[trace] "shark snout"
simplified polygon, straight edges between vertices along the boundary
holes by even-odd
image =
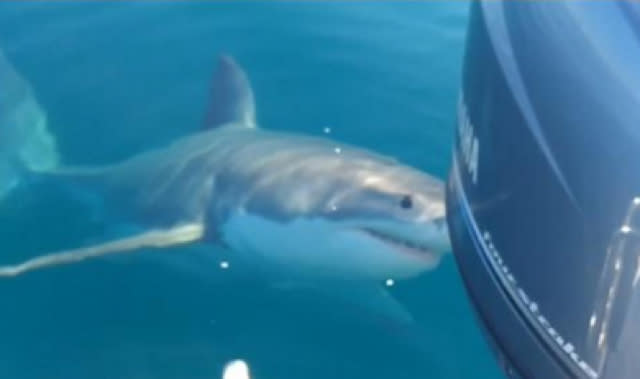
[[[451,251],[451,246],[447,222],[446,217],[442,217],[430,220],[426,223],[432,227],[426,229],[432,229],[433,234],[429,233],[426,237],[428,243],[433,245],[434,249],[435,250],[441,253],[446,253]]]

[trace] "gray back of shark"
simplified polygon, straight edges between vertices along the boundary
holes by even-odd
[[[351,217],[388,217],[388,208],[379,206],[385,197],[396,208],[399,217],[414,220],[418,211],[424,219],[443,221],[444,213],[444,193],[441,181],[391,159],[360,148],[339,143],[325,138],[269,131],[256,128],[253,94],[245,73],[228,57],[222,56],[214,77],[212,105],[207,115],[204,131],[180,139],[169,146],[141,154],[120,164],[101,168],[60,168],[54,175],[67,175],[79,183],[90,184],[120,201],[128,200],[127,208],[138,213],[139,221],[170,224],[185,219],[207,219],[209,227],[214,228],[224,221],[230,211],[240,208],[285,222],[298,217],[321,217],[331,219],[347,219]],[[409,211],[398,206],[408,195],[417,210]]]

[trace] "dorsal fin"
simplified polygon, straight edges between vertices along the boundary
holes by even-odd
[[[249,80],[246,74],[231,56],[223,54],[219,57],[216,69],[213,76],[209,103],[207,112],[203,124],[203,129],[209,129],[232,123],[240,127],[252,128],[256,128],[255,113],[255,105],[253,93]]]

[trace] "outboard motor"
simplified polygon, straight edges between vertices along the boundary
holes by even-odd
[[[472,3],[461,93],[459,99],[454,161],[448,184],[448,219],[455,258],[479,319],[509,377],[538,378],[640,379],[640,2],[576,2],[489,1]]]

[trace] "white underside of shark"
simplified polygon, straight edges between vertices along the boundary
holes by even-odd
[[[317,277],[346,279],[356,281],[366,280],[383,282],[388,279],[400,279],[413,277],[428,269],[435,267],[441,258],[436,254],[427,254],[414,251],[411,247],[387,242],[394,249],[398,251],[399,255],[391,255],[379,249],[379,241],[371,237],[368,233],[356,228],[350,229],[341,227],[321,219],[300,219],[284,224],[245,212],[237,212],[229,217],[228,221],[222,226],[225,241],[232,250],[249,252],[266,259],[292,273]],[[327,238],[318,239],[319,235]]]

